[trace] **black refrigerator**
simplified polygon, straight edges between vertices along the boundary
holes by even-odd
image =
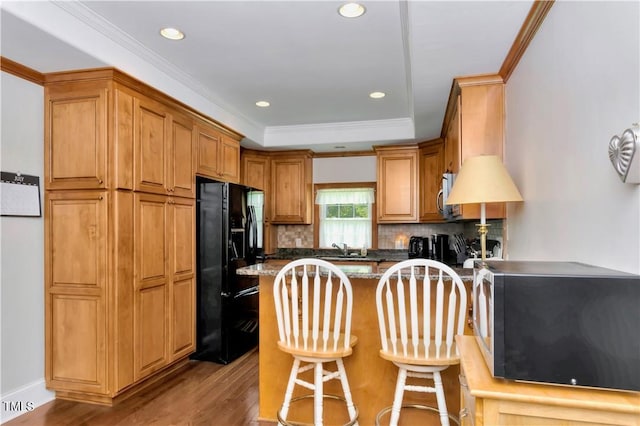
[[[249,187],[197,177],[196,213],[197,235],[197,298],[196,351],[190,358],[227,364],[258,345],[258,296],[259,290],[257,277],[236,275],[236,269],[259,262],[263,258],[262,239],[262,211],[264,192]]]

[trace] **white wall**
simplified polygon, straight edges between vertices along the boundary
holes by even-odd
[[[376,155],[371,156],[341,157],[317,158],[313,158],[313,183],[357,182],[376,182]]]
[[[7,411],[5,402],[17,402],[32,403],[32,407],[53,398],[53,393],[45,390],[44,379],[44,240],[43,217],[0,217],[0,302],[1,306],[0,389],[2,400],[0,419],[5,421],[25,411]],[[40,176],[41,200],[44,192],[43,127],[44,119],[43,88],[39,86],[5,73],[0,73],[1,117],[0,165],[1,171],[18,172]]]
[[[550,260],[573,260],[640,274],[640,185],[622,184],[609,162],[607,151],[609,139],[640,120],[640,25],[640,2],[602,2],[556,2],[506,85],[506,135],[505,162],[525,200],[523,204],[509,206],[508,216],[507,247],[510,259]]]

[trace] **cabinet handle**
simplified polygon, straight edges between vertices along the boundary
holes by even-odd
[[[98,200],[99,199],[101,201],[102,201],[104,197],[103,196],[99,196]]]
[[[470,329],[473,329],[473,306],[470,306],[468,310],[468,314],[467,323]]]
[[[103,183],[103,180],[102,179],[98,179],[98,183],[101,184]]]
[[[464,418],[468,416],[469,412],[468,414],[467,408],[464,408],[460,410],[459,416],[460,418]]]

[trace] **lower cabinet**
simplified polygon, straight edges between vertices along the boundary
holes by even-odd
[[[107,339],[107,299],[109,252],[107,239],[109,194],[102,191],[58,192],[47,196],[45,207],[45,279],[46,283],[45,304],[45,341],[46,345],[45,372],[48,387],[61,390],[104,394],[108,392]]]
[[[172,362],[191,353],[195,347],[195,200],[145,194],[134,194],[134,240],[136,244],[134,253],[135,265],[134,271],[135,283],[133,320],[134,324],[134,379],[139,380]]]
[[[461,358],[460,379],[461,398],[460,426],[527,426],[534,425],[541,426],[634,425],[640,425],[640,392],[634,392],[563,386],[495,379],[491,376],[473,336],[456,336],[456,342]]]
[[[195,200],[126,191],[85,191],[47,191],[45,205],[45,298],[46,343],[45,372],[47,387],[56,391],[59,398],[111,404],[114,398],[158,372],[167,370],[178,361],[188,356],[195,348]]]

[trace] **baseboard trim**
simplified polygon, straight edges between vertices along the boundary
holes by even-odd
[[[0,423],[5,423],[21,415],[31,411],[40,406],[55,399],[55,392],[46,389],[45,379],[42,379],[26,385],[1,397],[0,418]]]

